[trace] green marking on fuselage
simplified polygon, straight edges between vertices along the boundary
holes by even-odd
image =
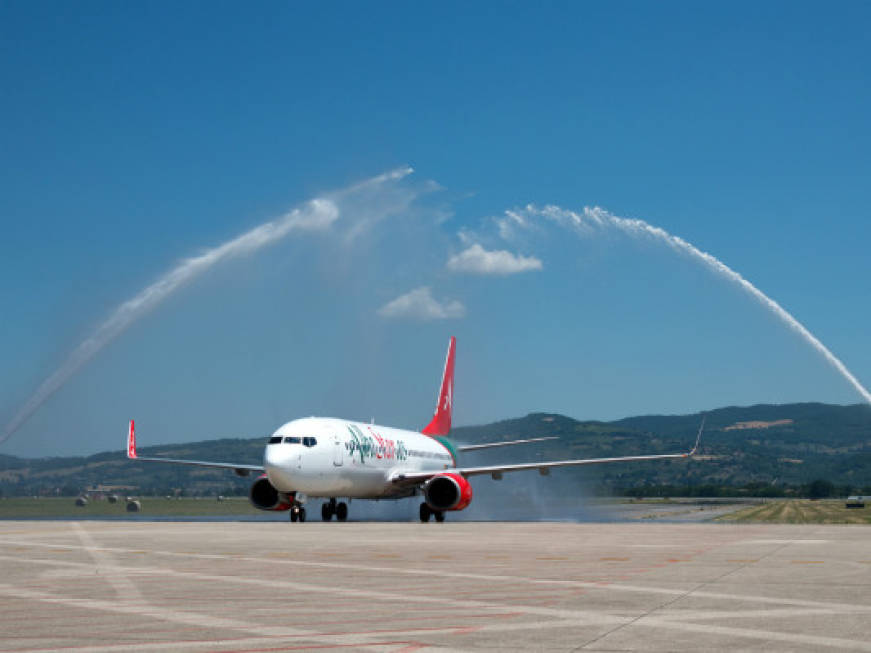
[[[450,439],[444,436],[437,436],[432,439],[434,439],[447,449],[452,458],[453,464],[455,467],[457,463],[457,453],[454,445]]]

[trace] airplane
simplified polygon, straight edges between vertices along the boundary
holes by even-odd
[[[553,436],[458,446],[448,438],[452,418],[456,338],[452,336],[449,341],[445,364],[433,418],[420,432],[333,418],[309,417],[288,422],[279,427],[267,441],[262,465],[256,465],[137,456],[134,420],[128,424],[127,457],[134,461],[155,462],[232,470],[238,475],[260,474],[249,490],[249,500],[258,509],[270,511],[289,511],[290,522],[304,522],[306,518],[305,502],[310,498],[326,499],[321,510],[322,520],[346,521],[348,517],[348,505],[339,499],[396,499],[422,495],[419,511],[420,522],[444,521],[446,512],[463,510],[470,505],[473,495],[469,477],[488,475],[498,481],[507,473],[535,469],[545,476],[554,468],[624,462],[691,458],[698,449],[704,425],[703,419],[693,449],[683,453],[549,461],[464,467],[458,464],[458,453],[558,439]]]

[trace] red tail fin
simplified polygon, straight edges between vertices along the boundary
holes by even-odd
[[[137,457],[135,438],[134,420],[130,420],[129,425],[128,437],[127,446],[127,457],[133,459]]]
[[[432,421],[421,431],[425,434],[435,436],[441,436],[446,435],[450,432],[451,424],[454,378],[454,367],[456,340],[454,336],[450,338],[443,376],[438,397],[438,401]]]

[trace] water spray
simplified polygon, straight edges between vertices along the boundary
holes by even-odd
[[[294,233],[325,231],[340,217],[340,204],[362,192],[376,192],[386,184],[403,178],[412,172],[412,168],[402,167],[327,195],[309,201],[274,220],[262,224],[198,256],[184,260],[156,281],[116,308],[96,329],[93,334],[77,346],[60,366],[45,379],[6,426],[0,439],[0,445],[14,434],[51,396],[61,388],[90,360],[108,344],[179,289],[223,261],[251,254]],[[371,211],[364,217],[369,223],[381,216],[378,211]]]
[[[615,228],[633,237],[648,237],[663,243],[674,250],[697,260],[718,275],[737,285],[815,349],[842,377],[848,381],[867,403],[871,404],[871,394],[850,371],[823,343],[789,312],[737,272],[715,257],[681,238],[639,219],[620,218],[598,207],[585,207],[581,214],[552,205],[539,208],[529,204],[525,210],[526,215],[541,216],[583,234],[587,234],[606,227]],[[509,212],[506,224],[523,225],[523,216],[517,212]]]

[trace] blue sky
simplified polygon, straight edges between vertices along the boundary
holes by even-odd
[[[579,236],[545,221],[507,240],[499,237],[497,220],[529,204],[579,211],[591,205],[662,228],[718,257],[792,312],[862,380],[871,383],[871,353],[865,343],[869,309],[869,88],[868,3],[773,3],[623,3],[593,4],[342,3],[318,5],[266,3],[250,8],[237,3],[6,3],[0,6],[1,151],[0,164],[0,423],[8,423],[44,380],[123,303],[181,264],[317,197],[336,199],[342,216],[316,233],[292,234],[248,254],[220,262],[179,288],[96,353],[0,448],[1,453],[32,455],[87,453],[121,446],[126,418],[137,417],[142,443],[263,435],[293,416],[324,413],[417,428],[429,420],[448,335],[458,335],[456,423],[471,424],[543,410],[602,420],[640,413],[682,413],[725,405],[813,400],[855,404],[862,397],[814,351],[738,288],[661,244],[608,229]],[[371,192],[342,193],[342,189],[409,164],[416,172]],[[502,274],[482,274],[482,256],[448,264],[473,246],[502,255]],[[385,306],[417,290],[414,316]],[[421,298],[440,307],[421,314]]]

